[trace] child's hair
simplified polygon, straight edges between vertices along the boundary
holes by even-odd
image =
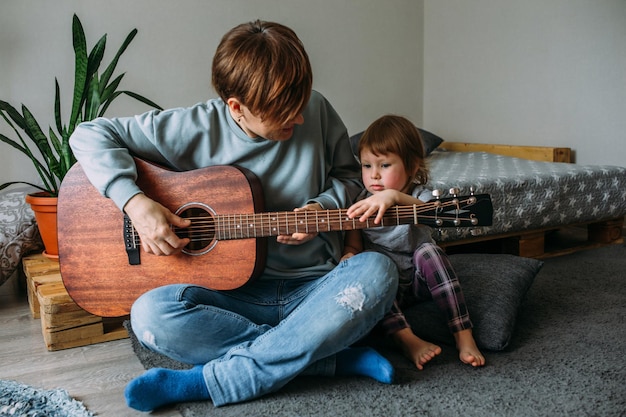
[[[215,53],[212,65],[212,83],[215,90],[225,102],[232,97],[236,98],[256,116],[265,121],[278,125],[288,122],[300,114],[308,102],[312,91],[312,72],[309,59],[302,43],[292,29],[278,23],[257,20],[249,23],[240,24],[224,35]]]
[[[366,149],[376,155],[396,154],[401,157],[406,171],[414,174],[411,181],[418,184],[427,184],[429,174],[425,159],[425,150],[419,131],[413,123],[404,117],[393,115],[385,115],[374,121],[364,132],[359,141],[358,149],[359,155]]]

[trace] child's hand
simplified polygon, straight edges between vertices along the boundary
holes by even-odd
[[[349,218],[359,217],[359,221],[364,222],[370,217],[376,215],[374,222],[376,224],[380,223],[384,214],[388,208],[397,204],[398,200],[398,195],[403,193],[396,190],[387,189],[377,193],[352,205],[346,212]]]

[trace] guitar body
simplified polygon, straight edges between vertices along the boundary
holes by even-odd
[[[58,225],[59,257],[62,279],[69,294],[80,307],[93,314],[104,317],[116,317],[129,314],[132,303],[143,293],[158,286],[177,283],[196,284],[218,290],[225,290],[237,288],[259,275],[263,271],[266,252],[264,239],[256,238],[229,240],[214,240],[205,252],[197,253],[181,253],[171,256],[157,256],[138,250],[139,264],[131,264],[126,250],[123,214],[112,201],[100,195],[87,179],[78,163],[65,176],[59,195],[58,208]],[[175,212],[188,203],[197,203],[215,213],[253,213],[262,211],[262,190],[256,177],[244,170],[233,166],[218,166],[183,172],[172,172],[136,158],[138,174],[137,183],[146,195]]]

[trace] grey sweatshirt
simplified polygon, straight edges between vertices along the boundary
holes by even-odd
[[[266,211],[290,211],[310,202],[317,202],[327,209],[344,208],[351,204],[361,188],[359,166],[351,151],[345,126],[329,102],[318,92],[313,91],[310,101],[303,112],[304,124],[295,126],[293,137],[285,142],[248,137],[233,120],[226,104],[218,98],[191,107],[149,112],[133,117],[110,119],[101,118],[80,124],[71,137],[70,144],[87,177],[102,195],[112,199],[121,210],[130,198],[141,191],[135,183],[136,171],[132,155],[178,171],[185,171],[213,165],[238,165],[250,170],[259,178],[264,191]],[[274,238],[268,238],[268,260],[262,279],[318,278],[336,266],[341,255],[343,236],[336,232],[321,233],[313,240],[298,246],[278,244]]]

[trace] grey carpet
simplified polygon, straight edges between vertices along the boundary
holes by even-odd
[[[499,352],[485,352],[488,365],[480,369],[473,369],[460,363],[454,347],[445,346],[442,354],[420,371],[395,351],[387,349],[379,350],[396,366],[396,382],[388,387],[365,378],[339,378],[299,377],[277,393],[246,403],[216,408],[209,402],[187,403],[176,406],[184,417],[229,416],[426,416],[626,416],[626,249],[622,244],[546,260],[529,291],[521,309],[513,339],[507,350]],[[180,364],[151,353],[137,345],[136,339],[132,337],[135,350],[144,367],[163,366],[178,368]]]

